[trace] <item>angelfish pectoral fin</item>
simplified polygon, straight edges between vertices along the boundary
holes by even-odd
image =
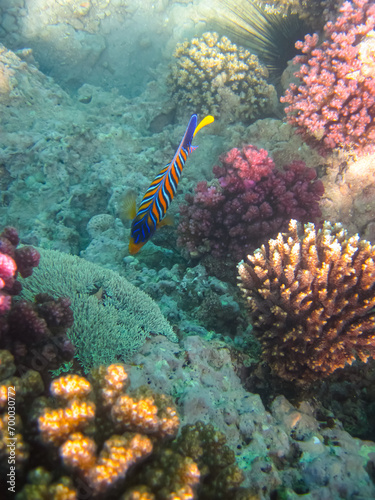
[[[201,120],[201,121],[197,126],[194,132],[193,137],[197,134],[197,132],[203,128],[204,127],[214,122],[214,117],[210,115],[207,116]]]
[[[134,190],[129,190],[125,195],[120,203],[119,210],[120,218],[122,221],[127,220],[132,220],[135,218],[137,210],[136,209],[136,194]]]
[[[157,224],[157,228],[159,228],[165,226],[170,226],[174,225],[174,219],[172,215],[167,215]]]

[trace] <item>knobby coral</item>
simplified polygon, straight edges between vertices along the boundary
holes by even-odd
[[[153,442],[150,436],[160,438],[175,436],[179,426],[179,419],[172,403],[167,397],[162,395],[154,396],[146,389],[132,396],[125,393],[128,383],[128,376],[122,365],[112,365],[106,368],[100,367],[94,374],[94,382],[96,389],[96,404],[87,398],[93,389],[89,381],[77,375],[69,375],[55,380],[51,385],[51,393],[62,403],[60,408],[45,408],[38,420],[39,428],[43,442],[59,447],[60,456],[67,467],[74,470],[84,480],[95,495],[107,492],[117,483],[123,480],[129,468],[143,458],[149,456],[153,449]],[[96,416],[96,431],[93,439],[93,423]],[[99,443],[102,451],[96,451]]]
[[[237,41],[259,57],[261,63],[265,64],[269,72],[271,81],[275,84],[280,84],[280,78],[288,63],[297,53],[295,42],[305,35],[308,29],[306,23],[296,14],[289,9],[282,12],[278,11],[272,6],[260,6],[253,0],[218,0],[210,11],[212,16],[210,20],[221,32],[228,33]]]
[[[123,365],[102,366],[92,372],[89,379],[73,374],[53,380],[50,389],[53,400],[38,396],[44,389],[39,373],[33,372],[20,378],[11,376],[15,370],[12,357],[8,351],[0,351],[0,366],[4,368],[1,378],[8,377],[0,383],[0,473],[9,470],[6,427],[7,389],[10,384],[16,386],[17,400],[17,499],[24,500],[47,498],[53,500],[87,498],[103,499],[192,500],[209,500],[231,498],[235,500],[250,500],[255,498],[250,491],[240,487],[244,476],[235,464],[235,455],[226,445],[226,437],[211,426],[200,422],[183,428],[180,437],[171,441],[178,431],[179,421],[174,404],[168,396],[153,393],[146,387],[131,393],[128,391],[129,379]],[[15,496],[6,492],[6,498]]]
[[[283,15],[288,15],[289,13],[296,14],[307,21],[309,25],[319,29],[331,13],[335,11],[336,4],[335,0],[256,0],[256,2],[264,8],[266,12],[279,13]]]
[[[19,242],[19,237],[16,229],[12,227],[6,227],[0,235],[0,316],[11,308],[11,296],[19,293],[22,288],[21,284],[17,279],[18,273],[24,278],[31,275],[34,267],[38,266],[40,257],[39,252],[32,247],[26,246],[17,249]]]
[[[18,373],[24,372],[31,368],[38,370],[48,377],[47,370],[58,368],[63,361],[68,361],[73,357],[74,349],[65,332],[73,323],[73,316],[70,307],[70,300],[65,297],[55,300],[52,296],[45,294],[39,294],[31,301],[19,300],[15,302],[11,297],[18,295],[22,288],[21,282],[17,279],[18,273],[24,278],[30,277],[35,267],[39,266],[40,253],[32,247],[26,246],[17,249],[19,239],[16,229],[7,226],[0,235],[0,348],[10,350],[15,357]]]
[[[358,358],[365,362],[370,357],[375,357],[375,247],[365,240],[361,240],[358,235],[348,238],[347,233],[339,224],[332,225],[327,222],[317,231],[313,224],[305,224],[303,236],[299,237],[297,220],[290,220],[289,233],[279,235],[248,257],[248,263],[242,262],[238,266],[240,281],[240,287],[246,299],[254,325],[254,332],[262,343],[264,357],[276,374],[285,379],[304,384],[324,377]]]
[[[370,0],[353,0],[353,2],[344,2],[340,9],[340,15],[335,22],[328,22],[324,28],[325,40],[320,44],[318,34],[306,35],[304,42],[297,42],[296,46],[305,54],[294,59],[295,64],[302,63],[296,75],[300,80],[300,85],[292,83],[281,101],[289,104],[286,108],[287,118],[308,143],[318,148],[322,154],[335,148],[352,148],[358,151],[370,145],[375,139],[375,103],[374,48],[372,31],[375,26],[375,4]]]
[[[185,198],[187,203],[180,206],[181,219],[178,228],[179,236],[178,245],[187,249],[191,256],[201,256],[209,253],[216,258],[228,257],[237,262],[256,248],[269,237],[275,236],[277,232],[287,228],[290,218],[294,217],[303,222],[311,222],[321,215],[318,203],[324,189],[321,181],[316,179],[316,170],[306,167],[303,161],[295,161],[283,167],[283,170],[276,169],[273,161],[265,150],[249,145],[240,150],[235,148],[221,157],[222,166],[214,166],[215,179],[209,183],[199,182],[194,196],[188,194]]]
[[[275,103],[276,93],[274,87],[267,83],[268,71],[265,67],[261,65],[257,57],[241,47],[238,47],[225,37],[219,38],[218,34],[207,32],[201,38],[178,44],[174,55],[176,62],[172,66],[168,81],[175,99],[180,103],[190,106],[197,112],[213,114],[217,117],[224,112],[233,120],[238,119],[249,121],[270,110]]]

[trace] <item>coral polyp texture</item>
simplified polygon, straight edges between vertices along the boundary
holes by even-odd
[[[11,296],[19,293],[22,288],[20,282],[16,279],[19,273],[24,278],[31,275],[34,267],[38,266],[40,257],[39,252],[32,247],[28,246],[17,248],[19,241],[19,237],[16,229],[12,227],[5,227],[0,236],[0,315],[9,310],[11,306]]]
[[[112,365],[106,368],[101,367],[94,372],[96,404],[87,398],[93,389],[88,380],[77,375],[69,375],[56,380],[51,385],[51,393],[63,403],[59,408],[45,408],[37,421],[43,442],[59,447],[59,452],[63,462],[69,469],[73,469],[84,480],[95,495],[107,492],[117,483],[124,478],[129,468],[142,459],[150,455],[153,449],[153,441],[149,436],[163,438],[167,436],[172,437],[176,434],[179,426],[179,419],[171,400],[164,396],[154,396],[148,391],[144,397],[139,393],[134,397],[124,393],[128,383],[128,377],[122,365]],[[95,417],[96,433],[96,440],[91,436],[93,432],[92,428]],[[97,450],[100,441],[101,451]]]
[[[270,111],[275,103],[276,95],[274,87],[267,83],[268,70],[260,64],[258,57],[241,47],[238,47],[225,37],[219,38],[217,33],[208,32],[203,34],[201,38],[196,38],[177,45],[174,55],[176,60],[168,77],[168,82],[174,97],[180,104],[187,105],[196,112],[215,114],[215,118],[225,113],[228,118],[250,121],[261,115]]]
[[[0,397],[10,384],[16,385],[17,393],[17,498],[29,500],[38,498],[75,500],[79,498],[106,499],[142,499],[209,500],[231,498],[235,500],[252,500],[251,492],[240,487],[244,477],[235,463],[235,454],[226,445],[226,437],[211,426],[200,422],[184,427],[179,437],[175,439],[179,426],[179,419],[172,399],[165,395],[152,393],[148,387],[138,389],[134,392],[127,391],[130,382],[125,366],[118,364],[94,369],[88,379],[73,373],[54,380],[49,388],[53,398],[37,397],[44,390],[40,377],[21,392],[25,384],[20,378],[12,376],[15,370],[11,354],[0,350],[0,366],[5,367],[1,377],[9,377],[0,383]],[[6,419],[7,397],[0,406],[0,473],[9,469],[7,447]]]
[[[273,161],[265,150],[249,145],[241,149],[234,148],[221,157],[222,166],[215,166],[213,172],[217,178],[208,183],[204,181],[197,184],[194,195],[186,195],[186,204],[180,206],[181,219],[178,228],[179,235],[178,244],[194,257],[209,254],[216,258],[228,257],[237,262],[271,236],[276,236],[278,231],[287,229],[290,218],[296,218],[302,222],[312,222],[321,215],[318,202],[324,190],[321,180],[316,179],[316,170],[306,167],[303,161],[295,161],[277,170]]]
[[[161,313],[157,304],[146,294],[134,286],[116,272],[101,267],[78,257],[51,250],[39,249],[42,257],[40,265],[32,277],[24,281],[22,297],[29,300],[41,291],[56,296],[70,296],[74,322],[69,331],[69,337],[75,346],[77,358],[87,372],[92,368],[104,364],[110,364],[118,360],[125,361],[142,345],[150,334],[165,334],[170,340],[177,341],[177,338],[170,325]]]
[[[369,147],[375,139],[374,119],[375,115],[374,31],[375,23],[375,4],[370,0],[353,0],[353,2],[344,2],[339,10],[340,14],[335,22],[328,22],[324,28],[324,41],[320,42],[318,34],[306,35],[304,42],[297,42],[296,47],[300,49],[304,55],[295,57],[294,64],[302,64],[296,74],[301,84],[292,83],[281,100],[289,105],[285,109],[289,123],[295,126],[306,142],[318,148],[323,154],[335,148],[350,148],[358,152]]]
[[[364,362],[375,357],[375,247],[357,235],[349,237],[341,225],[325,222],[322,229],[316,230],[313,224],[305,225],[303,235],[298,236],[298,222],[291,219],[288,234],[280,234],[249,256],[247,263],[241,262],[238,267],[240,280],[240,287],[246,299],[254,325],[254,332],[260,340],[263,348],[263,356],[274,372],[284,379],[305,384],[327,376],[339,368],[352,363],[357,358]]]
[[[326,19],[331,12],[334,12],[335,8],[335,0],[255,0],[266,12],[282,14],[282,15],[297,14],[301,19],[305,19],[309,25],[317,27],[322,26],[322,20]]]
[[[32,247],[26,246],[17,249],[19,239],[16,229],[7,226],[0,235],[0,348],[10,350],[14,356],[19,374],[31,368],[35,369],[46,374],[48,370],[59,368],[63,361],[68,361],[73,357],[74,348],[66,335],[66,330],[73,325],[73,315],[68,298],[62,297],[56,300],[50,295],[41,293],[29,301],[24,300],[12,301],[12,296],[19,295],[23,285],[17,279],[18,273],[24,278],[30,278],[35,267],[39,266],[40,253]]]

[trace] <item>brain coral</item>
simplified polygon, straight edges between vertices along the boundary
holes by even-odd
[[[270,110],[276,99],[276,93],[275,88],[267,83],[268,71],[265,67],[261,65],[257,57],[242,47],[238,47],[225,37],[219,38],[217,33],[206,32],[201,38],[195,38],[189,42],[178,44],[174,56],[176,60],[168,77],[168,82],[175,97],[178,102],[192,107],[194,111],[213,114],[217,117],[225,112],[235,119],[249,121]]]
[[[275,373],[284,379],[304,384],[326,376],[358,358],[363,361],[375,356],[375,247],[365,240],[361,240],[358,235],[348,238],[345,230],[338,224],[332,225],[327,222],[317,232],[313,224],[305,225],[304,234],[299,238],[297,221],[291,220],[288,234],[279,233],[278,237],[248,256],[248,262],[239,264],[240,286],[247,301],[254,323],[254,332],[260,339],[263,349],[263,356]]]

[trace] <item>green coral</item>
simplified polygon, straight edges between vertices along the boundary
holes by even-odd
[[[200,39],[196,38],[177,45],[174,55],[176,61],[172,66],[167,80],[175,99],[180,103],[192,107],[194,111],[206,114],[212,114],[216,117],[225,114],[232,120],[240,119],[246,121],[251,121],[270,110],[276,100],[276,92],[274,87],[267,83],[268,69],[260,64],[258,57],[241,47],[236,46],[226,37],[219,38],[217,33],[206,32]]]
[[[179,492],[173,498],[179,499],[187,497],[181,495],[185,485],[190,484],[192,489],[196,494],[192,498],[199,500],[219,500],[223,499],[240,500],[255,500],[260,497],[249,489],[241,487],[244,478],[242,473],[235,461],[235,454],[226,444],[226,437],[222,432],[215,430],[213,426],[199,421],[195,424],[183,426],[179,436],[170,444],[165,442],[157,449],[149,462],[133,476],[130,482],[136,485],[131,489],[131,493],[152,492],[156,493],[155,497],[150,498],[160,500],[170,499],[170,491]],[[123,498],[140,498],[128,496]]]
[[[110,364],[117,361],[126,360],[141,347],[150,334],[163,334],[172,341],[178,341],[168,321],[163,316],[157,304],[146,294],[131,284],[117,273],[111,270],[103,268],[78,257],[51,250],[39,249],[41,256],[40,263],[33,275],[23,282],[22,297],[29,300],[41,291],[53,295],[70,297],[74,318],[74,325],[66,332],[76,348],[76,356],[86,371],[101,364]]]

